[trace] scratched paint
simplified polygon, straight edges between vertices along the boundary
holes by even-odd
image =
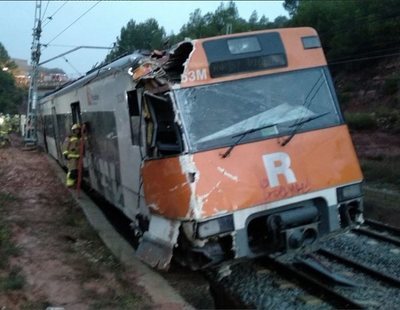
[[[183,175],[186,175],[187,181],[188,186],[189,184],[190,190],[190,203],[188,212],[187,217],[196,219],[201,218],[202,212],[203,200],[196,196],[196,187],[198,182],[200,178],[200,173],[197,168],[193,160],[193,155],[184,155],[179,157],[179,159]],[[194,176],[194,180],[191,179],[190,175]]]
[[[223,174],[223,175],[236,182],[238,182],[238,177],[233,175],[228,172],[223,168],[222,167],[218,167],[217,170]]]

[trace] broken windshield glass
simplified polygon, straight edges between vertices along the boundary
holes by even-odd
[[[181,114],[184,128],[192,150],[198,150],[229,145],[233,144],[231,136],[254,128],[265,127],[267,128],[248,134],[241,142],[291,134],[293,130],[292,126],[300,119],[311,119],[301,127],[301,131],[332,126],[342,121],[335,103],[327,75],[324,68],[316,68],[278,74],[195,87],[175,90],[175,95]],[[310,91],[314,92],[310,101]],[[323,115],[314,119],[315,115]],[[319,86],[315,88],[317,81]]]

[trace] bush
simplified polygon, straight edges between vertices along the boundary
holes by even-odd
[[[25,278],[21,273],[21,269],[17,268],[15,268],[11,270],[9,274],[6,278],[0,279],[0,289],[3,290],[17,290],[22,289],[25,284]]]
[[[393,109],[378,109],[376,113],[376,118],[378,127],[381,129],[387,130],[395,133],[399,133],[400,131],[400,111]]]
[[[381,185],[386,184],[391,184],[398,188],[400,185],[400,157],[390,157],[380,161],[368,159],[361,161],[361,166],[367,183],[376,183]]]
[[[389,96],[394,95],[400,91],[400,74],[393,74],[392,76],[385,80],[383,87],[383,94]]]
[[[375,129],[377,126],[377,122],[376,122],[374,114],[370,113],[358,112],[360,113],[345,113],[344,117],[350,129],[357,130],[364,130]]]

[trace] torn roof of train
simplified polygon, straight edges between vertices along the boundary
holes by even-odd
[[[75,80],[65,84],[52,92],[46,94],[42,99],[45,98],[52,97],[56,95],[60,95],[68,92],[74,89],[79,88],[88,84],[94,80],[104,77],[119,71],[127,69],[131,67],[135,67],[139,66],[139,60],[143,59],[146,55],[136,52],[127,55],[116,60],[110,63],[96,69],[90,71],[85,75]]]
[[[59,88],[45,95],[45,96],[40,99],[48,99],[57,95],[61,95],[77,88],[83,87],[93,81],[117,72],[130,69],[134,72],[134,70],[140,68],[141,65],[151,62],[155,64],[151,73],[161,67],[165,74],[164,78],[165,78],[170,82],[179,82],[184,69],[184,66],[193,48],[192,42],[186,40],[177,44],[167,51],[154,51],[150,54],[148,54],[137,52],[124,56],[110,63],[98,68],[92,70],[76,80],[70,82],[63,85]],[[138,82],[144,77],[142,76],[135,80]]]
[[[155,64],[156,69],[161,68],[165,73],[164,77],[170,82],[179,82],[184,69],[184,66],[193,48],[192,42],[186,40],[177,44],[167,51],[154,51],[150,54],[137,52],[124,56],[110,63],[98,68],[95,68],[76,80],[70,82],[63,85],[59,88],[47,94],[40,99],[48,99],[57,95],[61,95],[70,91],[84,86],[95,80],[99,79],[119,71],[131,69],[133,71],[147,62],[151,62]],[[143,78],[142,76],[135,81],[139,82]]]

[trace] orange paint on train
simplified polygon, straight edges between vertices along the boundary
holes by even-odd
[[[284,137],[237,145],[229,156],[225,159],[220,156],[227,148],[205,151],[190,155],[197,170],[198,180],[191,184],[187,177],[183,172],[178,158],[170,158],[146,161],[143,168],[144,190],[147,204],[156,206],[152,211],[171,218],[206,218],[222,213],[231,212],[306,193],[355,182],[362,181],[362,175],[351,139],[346,125],[297,134],[284,148],[280,143]],[[286,175],[281,173],[276,174],[275,184],[271,184],[271,178],[268,174],[264,159],[266,154],[285,154],[289,157],[291,162],[289,167],[293,174]],[[276,162],[272,163],[278,170],[282,163]]]
[[[177,157],[146,161],[142,169],[143,183],[143,187],[145,194],[147,206],[148,204],[152,212],[164,215],[171,218],[185,218],[187,214],[190,202],[191,190],[186,178],[187,177],[182,171],[179,158]]]
[[[321,66],[326,66],[327,63],[322,48],[304,49],[301,39],[301,37],[314,36],[319,36],[313,28],[305,27],[300,28],[280,29],[279,30],[287,58],[288,66],[282,68],[262,70],[254,72],[231,75],[212,79],[210,76],[209,65],[202,43],[208,41],[218,39],[225,37],[233,38],[237,36],[247,36],[258,33],[279,32],[276,30],[251,32],[244,34],[243,33],[226,36],[222,36],[205,39],[194,40],[194,50],[191,55],[185,68],[182,81],[180,85],[183,88],[234,80],[275,73],[284,72]],[[205,72],[206,78],[200,72]]]

